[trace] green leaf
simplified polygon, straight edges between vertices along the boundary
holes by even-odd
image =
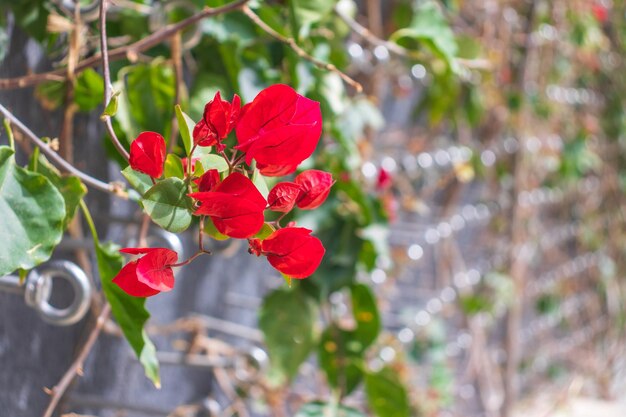
[[[435,1],[430,0],[420,4],[416,9],[413,20],[410,26],[399,30],[390,36],[390,40],[398,43],[402,43],[404,47],[412,47],[413,45],[407,45],[399,41],[406,40],[414,40],[426,44],[434,53],[443,58],[452,70],[456,72],[458,66],[455,60],[458,48],[454,34],[447,22],[439,6]]]
[[[146,212],[155,223],[167,230],[175,233],[184,231],[188,228],[192,220],[192,201],[187,195],[188,192],[186,184],[181,179],[173,177],[159,182],[147,191],[141,201]]]
[[[18,272],[19,280],[20,284],[22,284],[23,285],[26,279],[28,274],[31,271],[23,269],[19,269]]]
[[[542,315],[554,313],[558,311],[560,304],[560,298],[553,294],[541,294],[535,302],[535,308],[538,313]]]
[[[229,237],[219,232],[216,228],[210,217],[206,217],[205,222],[204,233],[208,235],[214,239],[219,241],[223,241],[229,239]]]
[[[40,84],[35,88],[35,96],[40,102],[43,107],[48,110],[55,110],[63,104],[65,97],[65,82],[57,81],[48,81]]]
[[[292,13],[294,22],[297,28],[298,33],[296,35],[301,38],[306,37],[308,34],[312,25],[323,19],[331,13],[336,2],[335,0],[290,0],[290,9]]]
[[[125,177],[132,187],[136,190],[143,196],[153,185],[150,176],[136,171],[129,166],[121,171],[122,175]]]
[[[126,93],[129,105],[128,109],[130,114],[140,131],[167,132],[174,110],[171,105],[174,99],[176,82],[172,67],[162,59],[155,59],[147,64],[137,64],[128,68],[126,79]]]
[[[266,223],[264,223],[264,224],[260,231],[252,237],[258,239],[263,240],[270,236],[275,230],[270,224]]]
[[[46,177],[17,166],[13,156],[14,152],[9,147],[0,146],[0,228],[3,237],[0,241],[0,276],[10,273],[17,269],[29,269],[49,259],[54,248],[61,241],[66,211],[63,196]]]
[[[293,278],[281,272],[282,273],[280,273],[282,277],[287,285],[288,288],[292,288],[292,284]]]
[[[180,105],[176,105],[175,110],[180,132],[186,155],[189,156],[193,145],[193,130],[196,123],[185,113],[181,109]]]
[[[486,295],[482,294],[467,294],[469,295],[464,295],[459,298],[459,302],[461,309],[465,315],[471,316],[487,311],[491,311],[493,307],[493,303]]]
[[[101,245],[94,236],[98,269],[104,293],[110,305],[114,317],[122,331],[144,368],[145,374],[154,384],[158,388],[160,388],[159,366],[156,354],[156,348],[149,338],[144,327],[150,316],[149,312],[145,309],[145,298],[129,296],[122,289],[111,281],[123,267],[123,259],[116,246],[109,244]]]
[[[90,111],[98,107],[103,102],[104,92],[104,84],[102,76],[93,69],[92,68],[88,68],[80,73],[76,80],[74,88],[74,101],[78,106],[81,111]]]
[[[315,401],[304,404],[298,411],[295,416],[296,417],[365,417],[365,414],[356,409],[339,404],[328,403],[321,401]]]
[[[378,223],[373,223],[360,231],[360,236],[367,241],[371,243],[375,253],[373,261],[375,262],[379,256],[387,259],[391,259],[390,248],[388,242],[389,228],[386,224]]]
[[[280,288],[267,295],[264,300],[259,314],[259,326],[262,330],[273,370],[280,376],[280,381],[291,380],[297,373],[299,367],[308,357],[316,342],[315,331],[315,321],[318,314],[314,304],[302,292],[289,290],[285,288]]]
[[[228,165],[224,158],[218,155],[212,154],[205,154],[200,157],[199,162],[200,162],[205,172],[211,169],[216,169],[220,172],[224,172],[228,170]]]
[[[362,343],[365,349],[375,341],[380,331],[381,325],[380,317],[377,306],[375,297],[370,288],[364,284],[354,284],[351,288],[351,294],[353,315],[356,322],[357,326],[354,332],[354,337]]]
[[[118,110],[118,105],[119,101],[120,91],[115,91],[112,96],[110,100],[106,107],[101,116],[101,119],[107,116],[111,117],[115,116]]]
[[[368,404],[377,417],[410,417],[410,409],[408,397],[406,389],[398,380],[396,374],[392,369],[386,368],[377,373],[368,373],[365,377],[365,388]]]
[[[50,6],[47,1],[39,0],[22,0],[18,1],[10,0],[0,0],[0,9],[4,11],[10,6],[15,18],[15,24],[38,41],[43,41],[49,34],[46,29],[46,25],[49,13],[48,8]]]
[[[60,173],[54,166],[52,166],[46,158],[38,152],[34,152],[28,167],[34,172],[44,175],[57,189],[61,194],[64,200],[66,213],[63,224],[63,230],[65,230],[70,222],[74,217],[81,199],[87,193],[87,189],[77,177]]]
[[[259,170],[255,168],[252,178],[252,181],[258,190],[263,196],[266,200],[269,193],[269,189],[266,182],[264,177],[260,174]]]
[[[363,344],[355,337],[354,332],[344,330],[331,324],[322,334],[318,349],[318,358],[320,366],[325,372],[328,384],[332,387],[340,389],[343,395],[347,395],[353,391],[361,381],[363,376],[363,370],[362,372],[364,348]]]
[[[184,179],[184,168],[181,160],[177,155],[173,154],[168,154],[164,166],[164,173],[166,178],[176,177],[177,178]]]

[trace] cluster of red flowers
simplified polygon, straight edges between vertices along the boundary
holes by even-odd
[[[208,217],[220,233],[232,238],[248,239],[250,253],[266,256],[271,265],[286,276],[293,278],[305,278],[314,273],[321,261],[325,251],[319,239],[310,235],[311,230],[292,225],[282,228],[279,220],[266,223],[264,212],[268,210],[285,214],[295,207],[304,210],[316,209],[328,196],[333,180],[330,174],[319,170],[307,170],[297,175],[292,182],[279,182],[270,191],[266,199],[250,179],[249,166],[254,162],[262,175],[270,177],[282,176],[294,173],[299,165],[315,151],[323,128],[319,103],[297,94],[290,86],[274,85],[260,92],[251,103],[241,107],[239,98],[236,94],[231,102],[223,100],[218,92],[205,107],[203,117],[193,130],[193,147],[212,147],[228,162],[229,170],[223,176],[215,169],[210,169],[198,176],[194,175],[196,161],[192,156],[186,176],[187,185],[194,191],[187,194],[196,201],[194,215]],[[163,248],[125,248],[124,253],[143,256],[126,264],[113,281],[130,295],[144,297],[171,290],[174,284],[173,267],[180,266],[176,252]],[[157,180],[163,175],[166,156],[166,146],[164,138],[156,132],[143,132],[131,143],[129,160],[131,168]],[[234,128],[238,144],[229,151],[224,141]],[[265,238],[255,237],[265,224],[271,225],[273,232]]]

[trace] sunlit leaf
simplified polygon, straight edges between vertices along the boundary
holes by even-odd
[[[408,417],[411,415],[407,391],[397,378],[397,373],[390,368],[386,368],[379,372],[375,373],[367,373],[365,377],[365,390],[368,403],[370,407],[378,417]]]
[[[188,192],[187,187],[181,179],[173,177],[159,182],[151,188],[145,193],[141,202],[146,212],[155,223],[167,230],[175,233],[184,231],[188,228],[192,220],[192,201],[187,195]]]
[[[62,238],[66,213],[65,203],[62,195],[52,183],[45,176],[17,166],[14,159],[13,150],[5,146],[0,146],[0,228],[3,237],[0,241],[0,276],[8,274],[17,269],[29,269],[49,259],[53,250]]]
[[[306,360],[315,345],[316,338],[315,333],[315,322],[317,315],[317,310],[310,300],[302,292],[281,288],[274,291],[265,297],[259,315],[259,326],[263,333],[271,363],[272,370],[280,375],[278,379],[284,382],[293,379],[302,363]]]
[[[123,258],[119,252],[119,247],[111,244],[101,245],[97,240],[95,246],[98,269],[104,293],[110,305],[114,317],[143,367],[146,375],[156,386],[160,387],[159,365],[156,355],[156,348],[149,338],[145,330],[145,325],[150,316],[145,307],[145,298],[129,296],[122,289],[111,281],[123,267]]]

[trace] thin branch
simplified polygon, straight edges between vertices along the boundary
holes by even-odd
[[[421,58],[419,53],[407,49],[393,42],[387,41],[378,37],[367,28],[362,25],[339,9],[339,7],[335,7],[334,10],[335,14],[354,32],[360,36],[370,44],[376,46],[383,46],[389,50],[389,52],[393,53],[401,57],[419,59]]]
[[[175,88],[174,105],[181,104],[184,88],[182,57],[182,37],[180,33],[176,33],[171,40],[171,56],[175,78]],[[178,120],[175,114],[171,122],[171,129],[169,147],[169,152],[173,153],[175,149],[179,132]]]
[[[245,4],[242,8],[242,12],[248,16],[259,28],[275,39],[287,45],[300,57],[312,63],[319,68],[336,73],[348,84],[353,87],[359,94],[363,89],[361,84],[340,70],[334,65],[320,60],[310,55],[297,44],[293,38],[289,38],[282,35],[273,29],[268,25]]]
[[[81,38],[80,34],[82,26],[80,7],[76,1],[73,12],[74,20],[69,36],[69,46],[67,58],[67,69],[66,74],[68,82],[65,85],[65,98],[64,96],[65,107],[63,115],[63,121],[59,137],[60,146],[59,153],[65,160],[72,164],[74,163],[74,145],[73,141],[74,131],[74,120],[77,109],[77,105],[74,103],[75,89],[75,78],[74,69],[79,59],[79,53],[81,45]]]
[[[403,47],[393,42],[381,38],[377,36],[371,31],[343,12],[339,7],[335,7],[334,12],[352,31],[361,37],[370,44],[376,46],[383,46],[390,52],[400,57],[418,60],[424,60],[424,56],[418,52]],[[479,58],[475,59],[466,59],[456,57],[455,61],[460,65],[470,69],[490,70],[493,67],[491,61]]]
[[[214,16],[234,11],[242,8],[249,0],[238,0],[220,7],[212,8],[205,8],[199,13],[177,23],[168,25],[163,28],[140,40],[131,44],[111,50],[108,54],[108,59],[111,61],[127,58],[132,61],[137,54],[161,43],[175,34],[196,23],[209,16]],[[52,80],[57,81],[62,81],[66,79],[66,70],[64,68],[45,73],[33,74],[15,78],[0,79],[0,89],[9,89],[22,88],[39,84],[43,82]],[[100,52],[89,58],[82,61],[77,64],[75,69],[76,75],[88,68],[99,65],[103,60],[103,54]]]
[[[522,207],[518,204],[514,204],[511,210],[510,221],[510,240],[512,244],[509,256],[510,261],[509,274],[513,283],[516,296],[509,308],[506,320],[505,350],[506,354],[506,362],[504,368],[504,395],[503,402],[500,412],[503,417],[510,417],[513,413],[513,407],[518,397],[518,372],[520,361],[520,335],[524,311],[525,285],[529,265],[526,257],[516,252],[514,248],[519,247],[528,239],[528,219],[533,217],[530,209]],[[528,66],[534,45],[531,35],[537,18],[537,0],[531,0],[526,13],[526,23],[524,29],[525,41],[519,62],[514,62],[517,70],[514,85],[519,94],[524,95],[528,74]],[[532,169],[524,154],[524,141],[521,137],[519,150],[514,154],[512,201],[517,201],[521,192],[528,187],[528,176]],[[528,104],[523,101],[519,116],[519,131],[523,131],[524,122],[528,122]]]
[[[67,389],[74,379],[76,375],[81,373],[84,362],[91,351],[111,311],[110,305],[107,303],[103,308],[96,320],[94,327],[91,330],[85,343],[80,350],[77,356],[58,383],[49,391],[51,398],[50,402],[42,417],[51,417],[60,401]]]
[[[104,80],[104,108],[106,109],[112,97],[109,61],[106,30],[106,6],[107,0],[100,0],[100,40]],[[129,154],[120,142],[113,128],[111,121],[111,117],[108,115],[103,115],[102,119],[104,122],[107,130],[114,146],[119,153],[128,161],[129,159]]]
[[[15,116],[10,111],[0,104],[0,113],[21,131],[32,142],[41,149],[41,150],[56,166],[65,171],[80,178],[86,185],[98,190],[117,195],[123,198],[128,198],[120,187],[114,184],[109,184],[92,177],[76,168],[64,159],[47,144],[38,137]]]

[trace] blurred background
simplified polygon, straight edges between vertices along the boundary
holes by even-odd
[[[329,170],[337,181],[327,202],[317,211],[296,213],[295,222],[313,229],[328,251],[315,276],[288,285],[272,268],[249,254],[245,242],[206,240],[215,256],[201,258],[178,272],[175,290],[148,299],[151,317],[146,330],[155,344],[161,368],[161,389],[154,388],[113,319],[108,320],[76,378],[51,410],[49,389],[57,384],[93,333],[97,307],[76,324],[52,325],[18,295],[0,290],[0,416],[208,416],[475,417],[626,416],[625,274],[626,268],[626,118],[625,4],[620,0],[313,0],[239,1],[229,8],[222,0],[111,0],[106,17],[113,90],[121,93],[112,126],[125,147],[143,130],[162,132],[174,152],[183,153],[174,107],[178,102],[195,121],[218,89],[227,100],[238,93],[245,103],[270,84],[285,83],[322,104],[324,132],[317,151],[304,167]],[[50,138],[63,158],[99,180],[126,182],[119,170],[126,166],[107,138],[102,120],[104,85],[100,48],[99,0],[0,0],[0,102],[40,137]],[[176,236],[144,221],[137,203],[92,189],[85,196],[102,239],[127,247],[136,244],[140,227],[148,227],[148,244],[176,249],[182,259],[193,253],[198,228]],[[88,228],[78,214],[52,258],[71,262],[99,282]],[[35,148],[16,130],[17,161],[25,165]],[[75,290],[60,281],[52,291],[52,303],[69,303]],[[9,143],[3,130],[0,143]]]

